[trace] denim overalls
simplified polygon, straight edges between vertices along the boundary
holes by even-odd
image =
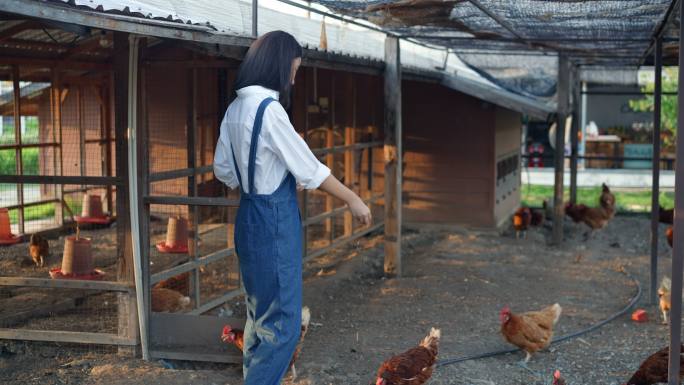
[[[290,172],[275,192],[269,195],[257,194],[254,187],[255,162],[257,145],[261,130],[264,111],[274,99],[268,98],[261,102],[257,111],[251,138],[248,168],[249,193],[245,192],[234,155],[233,159],[238,179],[241,184],[241,199],[235,222],[235,245],[246,295],[247,320],[244,333],[244,351],[243,372],[245,385],[278,385],[287,370],[300,335],[302,299],[302,238],[301,219],[297,200],[295,179]]]

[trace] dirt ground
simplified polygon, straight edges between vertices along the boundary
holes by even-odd
[[[312,309],[312,325],[298,363],[299,378],[294,382],[286,380],[286,385],[333,384],[367,384],[374,380],[374,372],[385,358],[415,345],[433,325],[442,329],[440,359],[454,358],[507,348],[499,332],[498,312],[503,305],[510,305],[513,311],[533,310],[558,301],[564,308],[556,334],[563,335],[588,327],[622,309],[636,293],[636,287],[622,271],[627,270],[641,281],[645,293],[638,305],[648,311],[650,321],[641,324],[633,323],[626,315],[596,331],[552,347],[534,357],[526,370],[517,365],[523,354],[517,353],[439,367],[429,384],[550,384],[553,371],[559,369],[570,384],[621,384],[637,368],[642,359],[667,343],[667,326],[661,325],[658,310],[647,304],[648,286],[649,222],[646,217],[619,216],[584,242],[585,227],[566,223],[565,242],[561,248],[546,245],[551,231],[544,227],[530,230],[526,239],[516,240],[512,232],[480,231],[454,227],[407,229],[404,234],[404,275],[397,279],[382,279],[382,249],[380,236],[369,237],[333,255],[312,261],[306,265],[304,302]],[[238,366],[181,362],[149,362],[119,357],[103,348],[89,349],[64,345],[4,342],[0,346],[0,384],[166,384],[240,384],[240,370]],[[671,256],[661,228],[660,276],[669,272]],[[231,304],[236,315],[245,314],[240,302]]]

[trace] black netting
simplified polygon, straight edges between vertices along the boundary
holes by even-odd
[[[555,94],[557,74],[557,52],[567,53],[574,63],[585,65],[629,66],[641,64],[651,44],[653,34],[664,19],[673,0],[595,0],[579,1],[519,0],[515,1],[479,0],[483,10],[469,1],[460,0],[442,1],[433,0],[411,1],[317,0],[322,4],[337,12],[366,19],[394,32],[436,45],[451,48],[466,64],[491,81],[504,88],[528,96],[547,99]],[[678,48],[678,41],[665,41],[666,53],[669,47]],[[667,36],[676,39],[678,28],[673,28]],[[552,52],[551,57],[543,53]]]

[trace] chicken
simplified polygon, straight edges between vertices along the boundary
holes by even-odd
[[[663,324],[668,324],[668,316],[671,306],[671,280],[667,277],[663,277],[663,278],[657,292],[659,299],[659,306],[662,313],[663,319]]]
[[[571,218],[576,223],[581,222],[586,224],[590,229],[595,230],[605,227],[614,216],[615,212],[615,198],[606,184],[602,184],[602,192],[599,201],[599,207],[594,208],[581,204],[576,204],[568,203],[565,207],[565,214]]]
[[[190,286],[189,282],[190,278],[190,272],[185,272],[161,281],[154,285],[153,288],[161,288],[170,289],[179,293],[185,296],[189,296],[190,292]]]
[[[185,310],[189,308],[191,301],[188,296],[184,296],[177,291],[166,288],[152,288],[151,293],[151,307],[153,312],[177,312]]]
[[[665,209],[661,206],[659,206],[659,222],[669,224],[673,224],[674,213],[674,209]]]
[[[419,345],[399,355],[394,356],[383,363],[378,370],[376,380],[376,385],[420,385],[425,383],[431,377],[436,361],[438,353],[438,347],[442,332],[438,329],[432,328],[429,334],[421,341]]]
[[[304,339],[309,327],[311,316],[310,309],[305,306],[302,309],[302,315],[301,328],[299,340],[290,362],[289,366],[292,372],[292,380],[296,379],[297,375],[295,365],[295,363],[301,351]],[[223,342],[233,344],[242,352],[244,348],[244,332],[242,329],[234,328],[229,325],[223,327],[221,338]]]
[[[672,249],[673,246],[673,229],[672,227],[668,227],[666,230],[666,236],[668,244]]]
[[[244,332],[242,329],[238,329],[232,328],[229,324],[223,327],[221,338],[223,342],[232,344],[236,346],[242,352],[244,348]]]
[[[301,352],[302,347],[304,338],[308,330],[309,325],[311,317],[310,310],[308,307],[303,307],[302,311],[302,315],[301,328],[299,340],[297,346],[290,363],[290,367],[292,372],[292,379],[295,380],[297,376],[296,368],[295,363],[298,357]]]
[[[563,379],[559,370],[556,370],[554,373],[554,377],[552,385],[566,385],[566,381]]]
[[[552,340],[553,334],[553,328],[558,321],[562,311],[561,306],[557,303],[539,311],[535,311],[519,314],[513,314],[508,306],[504,307],[500,312],[501,332],[506,341],[520,348],[526,352],[526,357],[524,362],[527,363],[533,354],[537,351],[548,347]]]
[[[532,215],[529,208],[525,207],[521,207],[514,212],[513,219],[513,226],[516,232],[516,238],[517,240],[522,232],[525,239],[526,237],[526,232],[531,224],[532,219]]]
[[[626,385],[649,385],[668,382],[668,366],[669,346],[668,346],[653,354],[643,361],[639,368],[627,382]],[[680,369],[684,362],[684,358],[680,353]],[[680,379],[684,376],[684,372],[681,372]],[[684,353],[684,344],[681,349]]]
[[[542,226],[545,220],[545,212],[541,210],[531,210],[531,225],[534,226]]]
[[[33,261],[37,267],[43,267],[48,256],[49,252],[49,243],[38,234],[35,233],[31,235],[29,245],[29,253]]]

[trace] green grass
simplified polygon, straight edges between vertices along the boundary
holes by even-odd
[[[651,203],[651,193],[650,189],[642,189],[644,190],[612,191],[616,198],[617,208],[619,212],[646,212],[650,211]],[[531,207],[541,207],[544,199],[551,201],[553,194],[553,186],[527,185],[522,185],[521,194],[522,204]],[[602,187],[580,187],[578,190],[578,202],[590,206],[597,206]],[[661,192],[659,197],[660,205],[669,209],[674,206],[674,192]],[[564,200],[569,200],[569,188],[564,189]]]
[[[25,208],[24,213],[25,217],[25,221],[39,220],[54,217],[56,203],[46,203]],[[82,201],[68,197],[65,200],[75,215],[80,215],[82,207]],[[12,224],[18,224],[18,209],[9,210],[10,222]],[[69,215],[65,209],[64,213],[65,217]]]

